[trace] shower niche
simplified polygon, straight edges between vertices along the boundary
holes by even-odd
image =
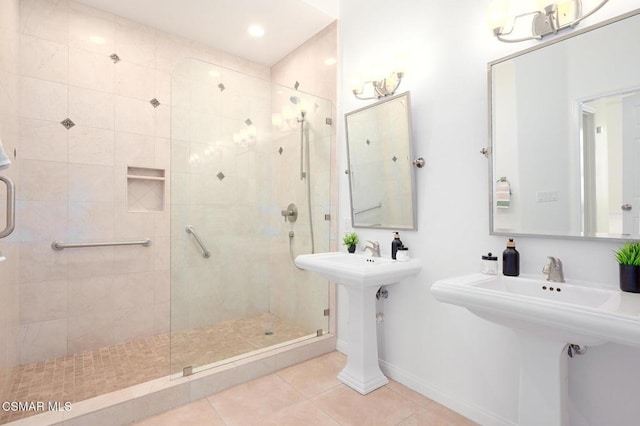
[[[165,186],[166,178],[164,169],[159,169],[127,166],[127,208],[129,212],[160,212],[164,211],[165,199]]]

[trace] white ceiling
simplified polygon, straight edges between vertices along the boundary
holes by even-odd
[[[338,0],[77,0],[82,3],[149,26],[205,44],[264,65],[273,65],[337,18]],[[264,38],[256,39],[248,35],[247,28],[253,24],[259,24],[265,28]]]

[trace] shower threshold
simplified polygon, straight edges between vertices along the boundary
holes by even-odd
[[[59,402],[62,411],[31,410],[27,411],[0,411],[0,424],[11,422],[16,425],[47,425],[78,418],[88,422],[105,416],[112,424],[124,423],[144,418],[206,396],[296,363],[335,349],[335,338],[330,335],[303,334],[299,331],[286,333],[276,326],[274,330],[279,341],[257,337],[265,330],[258,329],[252,332],[258,340],[248,350],[245,344],[238,346],[242,353],[230,350],[228,340],[224,353],[209,351],[208,358],[201,354],[194,359],[192,355],[197,352],[197,344],[205,342],[211,347],[217,344],[211,340],[212,329],[222,324],[178,333],[160,335],[43,362],[23,365],[13,369],[8,391],[2,394],[2,401],[18,401],[41,402],[48,408],[48,402]],[[236,323],[234,335],[245,329],[245,340],[252,338],[246,334],[252,319],[242,319]],[[193,375],[182,377],[183,363],[193,361]],[[191,340],[192,344],[188,353],[176,353],[176,347]],[[169,370],[170,358],[174,367]],[[228,339],[228,335],[223,333],[222,338]],[[222,355],[226,358],[215,358]]]

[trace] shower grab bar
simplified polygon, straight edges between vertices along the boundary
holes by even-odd
[[[382,202],[379,202],[378,204],[372,207],[364,209],[358,211],[354,211],[354,215],[360,214],[365,212],[373,210],[382,207]]]
[[[189,225],[185,228],[186,232],[192,235],[202,251],[202,254],[203,258],[209,258],[211,254],[197,234],[193,226]]]
[[[58,241],[54,241],[51,246],[53,250],[59,251],[64,249],[73,248],[103,247],[112,246],[124,246],[141,245],[147,247],[151,245],[151,239],[148,238],[143,240],[137,241],[108,242],[99,242],[77,243],[66,243]]]
[[[10,235],[14,231],[15,227],[15,186],[13,182],[10,178],[4,176],[0,176],[0,181],[4,182],[7,188],[6,215],[6,224],[5,228],[0,233],[0,238],[4,238]]]

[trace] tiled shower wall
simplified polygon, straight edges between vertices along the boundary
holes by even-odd
[[[170,73],[185,57],[195,57],[268,80],[270,69],[68,0],[22,0],[20,4],[20,149],[18,153],[21,183],[18,194],[20,255],[19,279],[20,283],[21,362],[24,363],[88,349],[169,330],[169,214],[167,204],[163,211],[129,212],[126,175],[128,166],[162,169],[169,177],[171,92]],[[53,240],[68,242],[128,240],[152,238],[151,247],[122,247],[51,250]],[[68,118],[75,124],[68,129],[60,123]],[[169,200],[169,182],[167,178],[164,199]]]
[[[19,64],[18,59],[19,29],[19,0],[0,0],[0,138],[8,155],[13,159],[12,152],[18,145],[19,140],[17,120],[19,105],[18,83],[19,79],[18,72]],[[17,234],[14,234],[0,241],[0,252],[6,256],[6,260],[0,262],[0,395],[4,394],[3,390],[11,378],[7,374],[11,368],[19,363],[19,328],[20,324],[19,311],[19,285],[18,281],[19,259],[19,245]],[[3,183],[0,187],[0,230],[5,228],[5,203],[6,191]],[[9,169],[0,171],[0,175],[9,176],[18,186],[19,182],[19,165],[15,163]]]
[[[310,105],[304,125],[310,139],[312,198],[316,251],[329,251],[329,223],[324,217],[330,210],[331,125],[325,120],[332,117],[331,101],[195,60],[186,63],[172,78],[172,160],[172,324],[173,331],[270,312],[312,335],[319,329],[327,332],[328,322],[322,311],[329,307],[327,281],[313,273],[297,271],[289,256],[288,231],[295,230],[294,254],[310,253],[310,238],[306,198],[306,181],[300,179],[300,124],[294,117],[282,126],[272,125],[272,116],[288,108],[293,113],[292,97]],[[299,215],[295,224],[284,222],[281,213],[291,201],[298,205]],[[193,236],[184,232],[187,225],[192,225],[212,254],[204,258]],[[265,316],[265,332],[270,329],[269,316]]]
[[[266,160],[275,152],[271,138],[271,83],[197,60],[183,62],[172,78],[172,186],[171,214],[172,218],[172,257],[171,261],[172,299],[171,321],[173,332],[228,320],[235,320],[269,312],[269,244],[272,236],[267,227],[273,189],[270,164]],[[184,231],[186,226],[192,226],[210,253],[210,257],[204,257],[193,236]]]
[[[311,158],[312,208],[316,252],[337,250],[337,185],[332,182],[337,175],[336,158],[336,134],[341,124],[336,115],[337,95],[337,75],[336,71],[338,26],[335,21],[315,35],[272,67],[271,72],[272,82],[288,87],[293,87],[297,81],[299,91],[313,94],[330,102],[329,109],[326,102],[317,102],[323,107],[315,111],[322,116],[317,117],[309,116],[309,138]],[[280,210],[293,201],[301,211],[298,220],[293,226],[283,225],[281,216],[272,217],[272,225],[280,232],[274,237],[271,255],[271,264],[283,266],[270,271],[270,284],[271,311],[280,317],[294,319],[308,330],[322,329],[326,331],[327,321],[322,321],[321,311],[329,307],[326,280],[312,273],[297,270],[291,263],[287,233],[290,229],[294,231],[293,249],[294,255],[310,253],[311,248],[309,238],[306,193],[306,187],[299,177],[299,133],[295,131],[285,139],[284,154],[271,157],[276,187],[275,196]],[[325,221],[325,214],[330,214],[332,221]],[[280,110],[283,105],[274,105],[274,111]],[[332,119],[328,125],[325,118]]]

